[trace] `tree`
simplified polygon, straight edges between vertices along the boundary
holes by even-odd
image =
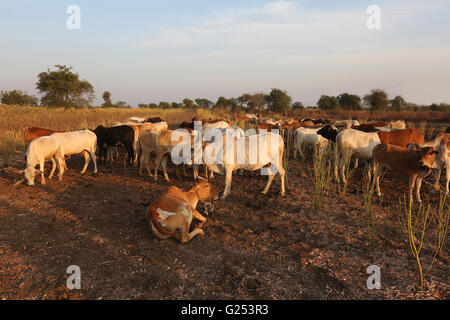
[[[253,112],[257,110],[257,111],[261,112],[267,104],[266,95],[265,93],[260,92],[258,93],[252,94],[246,93],[241,96],[236,101],[243,105],[248,109],[248,112]]]
[[[112,107],[113,105],[111,99],[111,93],[109,91],[105,91],[103,94],[104,104],[103,102],[102,107],[109,108],[107,107]]]
[[[288,95],[286,91],[283,91],[279,89],[273,88],[268,96],[266,96],[266,100],[271,111],[282,114],[286,114],[286,113],[290,107],[291,109],[292,98]]]
[[[221,108],[223,109],[228,108],[232,110],[235,110],[237,106],[237,103],[235,99],[234,98],[228,99],[222,96],[220,97],[219,97],[216,103],[213,107],[214,108]]]
[[[302,102],[295,102],[294,104],[293,102],[292,108],[295,109],[305,109],[305,108]]]
[[[373,110],[381,110],[386,108],[389,104],[388,96],[387,95],[385,91],[378,89],[373,89],[370,94],[364,96],[363,100],[365,104]]]
[[[149,109],[150,108],[154,109],[159,108],[158,104],[154,103],[150,103],[149,105]]]
[[[345,110],[361,110],[362,108],[361,103],[361,99],[358,95],[346,93],[341,93],[337,98],[340,107]]]
[[[131,107],[127,102],[123,101],[119,101],[113,105],[116,108],[131,108]]]
[[[160,102],[159,104],[159,108],[163,109],[167,109],[171,108],[171,104],[167,102]]]
[[[149,104],[140,103],[138,106],[138,107],[143,109],[150,108]]]
[[[205,99],[197,98],[196,100],[195,98],[195,103],[201,108],[206,108],[204,109],[210,108],[213,104],[213,102],[207,99]]]
[[[193,108],[194,106],[194,101],[188,98],[185,98],[183,101],[184,106],[187,108]]]
[[[327,110],[334,110],[339,108],[339,102],[337,98],[333,96],[322,95],[318,101],[317,104],[320,109]]]
[[[390,103],[393,110],[399,111],[403,109],[406,105],[407,104],[405,100],[402,96],[397,96],[392,100],[390,100]]]
[[[183,105],[181,103],[173,102],[171,104],[173,109],[174,108],[179,108]]]
[[[0,95],[2,104],[15,105],[22,105],[37,106],[38,101],[37,97],[29,95],[25,93],[20,90],[14,90],[10,91],[1,91]]]
[[[47,70],[47,72],[41,72],[38,76],[37,88],[40,93],[44,95],[41,99],[41,105],[48,106],[77,107],[85,107],[92,103],[94,96],[94,90],[92,85],[88,81],[80,79],[78,74],[71,72],[72,67],[68,67],[64,65],[56,65],[56,71]]]

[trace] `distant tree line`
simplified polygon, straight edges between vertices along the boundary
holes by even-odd
[[[91,107],[95,97],[93,85],[86,80],[80,78],[78,74],[73,72],[71,67],[63,65],[55,65],[55,69],[39,73],[37,77],[36,87],[40,94],[41,98],[25,93],[20,90],[0,91],[0,100],[2,104],[15,105],[46,106],[72,108]],[[236,98],[227,98],[222,96],[215,102],[205,98],[198,98],[194,99],[186,98],[181,102],[170,102],[162,101],[158,103],[153,102],[139,104],[138,108],[160,108],[164,109],[175,108],[200,108],[207,109],[211,108],[228,109],[234,112],[244,111],[252,113],[267,110],[277,113],[284,114],[291,109],[304,109],[305,107],[301,101],[293,102],[287,92],[273,87],[269,93],[260,92],[254,93],[246,93]],[[450,105],[445,103],[435,104],[425,107],[406,102],[402,96],[397,96],[390,101],[385,90],[375,89],[362,98],[355,94],[343,93],[337,96],[322,95],[317,102],[317,107],[324,110],[361,110],[365,107],[374,110],[419,110],[450,111]],[[105,91],[102,96],[104,101],[101,107],[108,108],[132,108],[127,102],[123,101],[112,102],[110,91]]]

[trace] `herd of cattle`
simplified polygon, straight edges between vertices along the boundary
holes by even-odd
[[[409,198],[416,187],[416,198],[420,202],[420,190],[422,179],[433,172],[435,185],[438,185],[442,169],[446,169],[446,178],[445,189],[448,194],[450,175],[450,133],[440,133],[431,141],[425,142],[424,134],[416,129],[407,129],[404,121],[394,121],[387,123],[360,124],[355,120],[334,121],[309,119],[265,120],[256,115],[249,114],[236,120],[248,122],[254,129],[245,131],[226,120],[202,120],[196,117],[190,122],[184,122],[177,127],[186,130],[193,137],[200,123],[203,136],[207,136],[210,129],[219,130],[224,139],[231,137],[235,144],[230,147],[227,143],[222,145],[222,159],[228,159],[227,154],[235,151],[236,144],[246,146],[240,151],[243,162],[229,161],[203,163],[207,180],[199,177],[197,164],[193,164],[195,186],[187,192],[173,186],[159,199],[148,208],[146,217],[154,235],[161,239],[173,237],[185,243],[198,234],[203,234],[201,227],[206,220],[195,208],[198,202],[218,198],[218,193],[208,178],[212,178],[214,173],[227,175],[222,200],[230,194],[232,173],[237,170],[255,171],[265,167],[268,171],[268,181],[263,193],[267,193],[276,173],[280,174],[281,184],[281,195],[285,194],[285,168],[283,168],[283,157],[286,141],[294,141],[294,156],[304,156],[302,151],[305,145],[320,147],[335,143],[339,156],[335,168],[336,179],[345,180],[345,167],[350,158],[354,159],[356,168],[359,161],[366,161],[373,167],[384,167],[396,173],[409,176]],[[66,157],[75,154],[84,154],[85,162],[81,174],[85,172],[92,159],[94,166],[94,173],[97,172],[97,159],[105,161],[113,161],[118,152],[118,147],[123,145],[127,154],[128,165],[138,164],[140,176],[145,166],[149,175],[157,179],[159,166],[163,169],[165,180],[170,181],[166,168],[172,151],[184,141],[175,137],[177,131],[168,129],[168,124],[161,118],[140,118],[132,117],[125,122],[116,124],[110,127],[99,126],[94,130],[63,132],[34,127],[28,128],[24,134],[27,147],[26,156],[26,168],[23,172],[28,185],[34,185],[35,175],[41,173],[41,183],[45,185],[44,170],[44,162],[50,160],[52,164],[50,180],[58,166],[58,178],[61,182],[66,165]],[[189,234],[189,228],[194,216],[201,221],[201,225]],[[206,152],[213,147],[215,142],[202,142],[200,146]],[[271,141],[276,141],[278,146],[275,153],[269,148],[265,148],[264,144],[270,145]],[[148,164],[155,154],[155,167],[153,175]],[[253,144],[248,141],[252,138],[257,138],[258,143]],[[377,194],[381,195],[379,183],[377,179]],[[194,137],[188,142],[193,150]],[[257,159],[253,163],[248,159]]]

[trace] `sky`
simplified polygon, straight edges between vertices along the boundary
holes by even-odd
[[[101,96],[104,91],[111,91],[113,101],[125,101],[132,105],[161,101],[178,102],[186,98],[207,98],[215,102],[219,96],[238,97],[244,93],[269,92],[271,88],[279,88],[287,91],[294,101],[300,101],[307,105],[315,105],[321,94],[334,95],[347,92],[363,96],[376,87],[385,90],[391,98],[401,94],[407,101],[422,104],[450,102],[450,1],[446,0],[369,0],[315,0],[295,1],[273,0],[170,0],[164,1],[50,0],[0,1],[0,90],[20,89],[37,96],[36,83],[38,74],[57,64],[65,64],[94,86],[97,105],[102,102]],[[69,5],[77,5],[80,9],[80,29],[70,31],[67,27]],[[371,4],[380,8],[380,29],[369,29],[366,22],[372,15],[366,11]]]

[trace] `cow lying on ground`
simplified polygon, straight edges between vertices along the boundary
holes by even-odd
[[[215,200],[218,198],[215,188],[207,181],[202,179],[198,179],[194,187],[185,193],[180,189],[174,186],[170,187],[167,193],[153,203],[147,210],[146,217],[148,224],[153,234],[160,239],[174,238],[184,243],[188,242],[195,236],[199,234],[205,234],[201,228],[206,220],[196,209],[198,201],[206,201],[211,199]],[[201,224],[191,232],[189,233],[190,227],[193,217],[201,221]]]
[[[399,130],[391,132],[378,132],[379,138],[382,144],[388,144],[400,146],[406,148],[409,143],[413,143],[422,144],[424,143],[424,134],[417,129],[413,128],[411,129],[407,129]]]
[[[34,185],[35,175],[40,172],[41,174],[41,184],[45,186],[44,169],[45,160],[51,160],[52,164],[52,168],[49,177],[51,179],[56,168],[56,164],[58,164],[59,174],[58,180],[62,180],[62,174],[63,158],[59,151],[59,144],[57,139],[52,136],[44,136],[39,138],[32,140],[28,146],[26,154],[27,164],[26,169],[21,172],[23,172],[28,185]],[[39,171],[35,168],[39,163]]]
[[[281,190],[280,194],[284,196],[285,190],[284,180],[285,176],[285,171],[283,167],[283,161],[284,143],[281,136],[270,132],[267,133],[243,137],[238,139],[223,135],[223,140],[220,144],[219,140],[209,144],[204,148],[203,156],[204,162],[208,167],[209,170],[222,175],[226,175],[225,190],[221,197],[223,200],[229,195],[231,188],[232,174],[234,170],[243,169],[249,171],[255,171],[267,166],[268,182],[262,194],[267,194],[276,172],[280,175],[281,181]],[[227,145],[226,139],[230,139]]]
[[[116,146],[122,143],[125,147],[128,154],[128,159],[129,165],[133,165],[132,164],[134,157],[134,144],[135,136],[134,138],[135,133],[134,129],[129,126],[120,126],[108,128],[102,126],[98,126],[94,131],[97,137],[97,144],[100,157],[100,164],[103,155],[106,164],[106,153],[109,146]]]
[[[427,147],[416,150],[410,150],[406,148],[393,145],[379,144],[373,148],[373,166],[378,165],[380,169],[383,168],[387,168],[394,173],[409,175],[409,197],[412,202],[412,193],[415,186],[416,186],[416,197],[419,203],[421,202],[420,195],[420,191],[422,179],[429,175],[434,164],[435,156],[438,152],[431,147]],[[379,174],[376,181],[378,197],[382,195],[381,194],[379,183]]]
[[[36,127],[31,127],[26,129],[24,133],[25,145],[26,146],[33,140],[39,138],[43,136],[48,136],[53,134],[54,133],[61,133],[65,131],[59,131],[48,129]]]

